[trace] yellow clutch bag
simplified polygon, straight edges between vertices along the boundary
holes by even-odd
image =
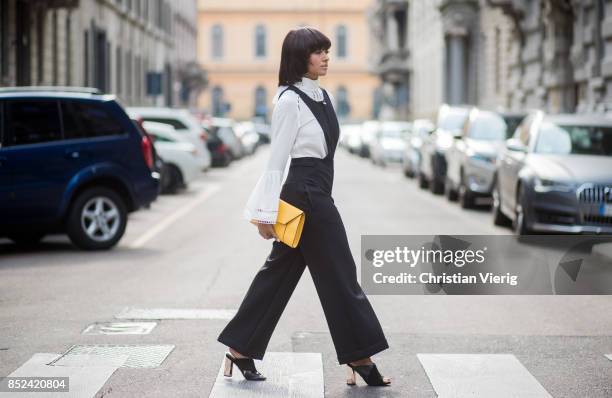
[[[297,247],[300,239],[305,219],[305,212],[281,199],[280,198],[277,218],[277,222],[273,226],[274,230],[280,241],[293,248]],[[257,224],[253,219],[250,223]]]

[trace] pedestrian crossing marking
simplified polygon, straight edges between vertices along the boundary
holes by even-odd
[[[134,308],[126,307],[118,314],[114,318],[121,319],[159,320],[166,319],[211,319],[228,320],[232,319],[236,312],[236,309],[200,309],[178,308]]]
[[[513,354],[416,354],[439,398],[456,397],[487,398],[491,397],[502,398],[553,398]]]
[[[100,344],[96,345],[73,345],[64,353],[60,357],[53,361],[52,365],[59,366],[64,366],[66,362],[83,366],[89,366],[88,357],[100,357],[110,361],[127,356],[121,363],[121,367],[140,368],[154,368],[160,366],[175,347],[174,345],[131,345],[109,344]],[[79,361],[79,358],[83,360],[83,362]],[[76,359],[71,358],[76,357]]]
[[[116,364],[111,365],[106,362],[97,362],[94,360],[90,361],[87,367],[81,366],[50,366],[46,364],[51,362],[61,356],[61,354],[53,353],[36,353],[27,361],[8,376],[11,377],[69,377],[69,391],[52,393],[53,392],[0,392],[0,397],[38,398],[43,397],[80,398],[93,397],[104,385],[117,368]]]
[[[256,397],[277,398],[295,397],[306,398],[324,398],[324,383],[321,353],[267,352],[262,361],[255,361],[256,368],[267,378],[262,382],[246,381],[235,365],[233,369],[233,376],[230,378],[223,376],[223,359],[219,371],[215,383],[208,398],[252,398]]]
[[[156,322],[96,322],[89,325],[81,334],[104,334],[108,335],[131,334],[149,334],[157,324]]]

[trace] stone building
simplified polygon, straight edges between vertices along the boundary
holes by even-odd
[[[408,1],[378,0],[370,10],[368,16],[370,24],[371,36],[374,42],[370,64],[370,70],[380,77],[380,85],[375,95],[376,107],[374,116],[381,119],[408,119],[410,112],[411,75],[410,20],[410,9]]]
[[[488,0],[489,4],[502,10],[512,22],[513,36],[511,47],[509,84],[516,89],[508,93],[508,103],[514,109],[531,108],[541,108],[551,112],[603,112],[612,108],[612,2],[605,0]]]
[[[4,0],[0,1],[0,86],[24,85],[81,86],[95,87],[107,92],[116,94],[124,105],[195,105],[197,93],[205,83],[205,75],[198,65],[196,56],[197,30],[196,0]]]
[[[487,5],[484,0],[378,0],[371,15],[372,34],[377,40],[381,52],[372,70],[380,77],[383,96],[381,118],[434,118],[438,108],[442,103],[455,104],[473,104],[490,108],[494,108],[505,105],[507,94],[508,56],[510,35],[512,24],[500,9]]]
[[[199,62],[208,70],[209,88],[200,97],[200,106],[215,115],[244,119],[255,117],[270,118],[272,108],[272,99],[278,85],[278,72],[282,41],[289,30],[301,26],[314,26],[329,37],[332,43],[330,51],[330,68],[327,76],[321,78],[321,85],[334,95],[337,103],[336,110],[340,118],[346,120],[370,119],[374,105],[374,91],[377,85],[377,78],[368,71],[370,51],[366,12],[374,0],[330,0],[315,2],[307,0],[282,1],[278,0],[231,0],[199,0],[199,35],[198,52]]]

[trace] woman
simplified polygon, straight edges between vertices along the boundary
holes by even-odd
[[[271,153],[265,172],[259,180],[250,196],[245,209],[245,218],[256,224],[261,236],[266,239],[275,238],[271,252],[255,277],[236,314],[218,337],[218,341],[230,347],[225,357],[225,376],[231,376],[234,363],[248,380],[265,380],[264,376],[256,370],[253,359],[262,359],[273,331],[307,264],[325,314],[339,362],[349,366],[347,384],[355,385],[355,371],[370,385],[390,385],[390,379],[380,375],[370,356],[387,348],[388,344],[376,315],[357,281],[356,268],[348,243],[343,223],[331,196],[333,177],[333,159],[339,136],[339,125],[329,96],[318,84],[318,77],[327,75],[330,40],[316,29],[304,27],[289,32],[283,42],[279,75],[279,89],[274,99],[275,105],[271,122],[272,136]],[[279,241],[273,229],[277,216],[279,198],[303,210],[306,216],[298,248],[292,248]],[[292,158],[285,183],[281,186],[288,157]]]

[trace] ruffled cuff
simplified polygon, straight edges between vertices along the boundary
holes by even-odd
[[[275,224],[277,219],[282,179],[282,173],[279,171],[266,171],[259,179],[255,187],[250,196],[244,209],[244,218],[251,222],[253,220],[259,223]]]

